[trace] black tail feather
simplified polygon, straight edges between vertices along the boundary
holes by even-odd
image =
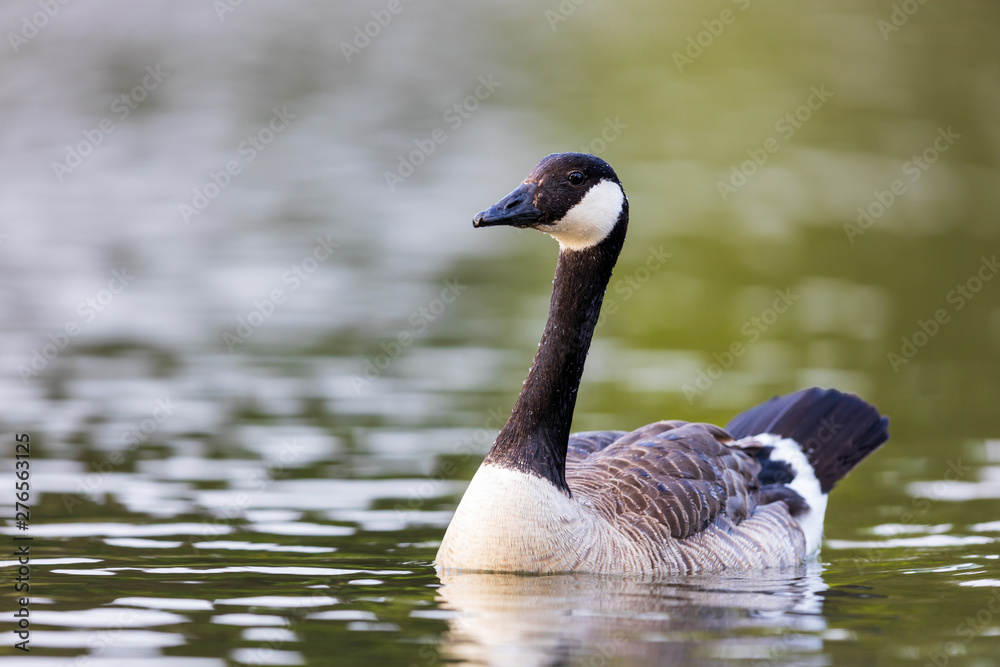
[[[827,493],[863,459],[888,439],[888,418],[881,415],[875,407],[853,394],[845,394],[833,389],[810,388],[772,399],[738,415],[725,428],[737,439],[764,433],[770,433],[795,440],[801,447],[813,467],[823,492]]]

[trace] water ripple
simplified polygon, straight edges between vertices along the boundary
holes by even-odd
[[[280,607],[288,608],[307,607],[314,607],[338,604],[340,600],[327,596],[318,595],[314,596],[261,596],[240,598],[216,599],[214,604],[223,604],[245,606]]]
[[[308,553],[329,553],[334,552],[338,549],[331,547],[307,546],[293,545],[281,545],[273,543],[265,543],[234,541],[213,541],[193,543],[192,546],[199,549],[215,549],[249,551]]]
[[[146,608],[181,611],[188,611],[211,610],[213,607],[211,601],[200,599],[176,598],[125,597],[116,599],[110,604],[120,606],[146,607]]]
[[[122,523],[89,523],[31,524],[31,536],[38,537],[130,537],[188,535],[199,535],[203,536],[229,533],[233,531],[233,527],[205,521],[201,523],[181,523],[147,524],[142,525]],[[0,530],[0,532],[7,534],[17,534],[16,529],[8,527]]]
[[[879,541],[871,540],[867,541],[843,540],[827,540],[823,543],[833,549],[875,549],[892,548],[949,547],[969,545],[979,545],[992,543],[997,541],[993,538],[977,536],[929,535],[921,537],[892,539]]]

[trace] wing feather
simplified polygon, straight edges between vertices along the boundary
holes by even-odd
[[[566,472],[567,481],[574,496],[615,521],[632,525],[643,532],[661,531],[676,539],[683,539],[702,532],[714,522],[727,529],[740,523],[752,513],[758,502],[760,464],[750,450],[745,451],[734,444],[727,432],[715,426],[677,421],[664,421],[648,425],[630,433],[608,432],[579,434],[572,437]]]
[[[594,431],[576,433],[570,435],[567,453],[567,465],[585,459],[628,433],[624,431]]]

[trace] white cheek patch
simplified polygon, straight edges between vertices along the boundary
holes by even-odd
[[[602,180],[588,190],[583,199],[567,212],[562,219],[550,226],[540,226],[539,229],[550,235],[559,242],[561,250],[581,250],[596,245],[606,238],[617,222],[625,201],[624,193],[620,185],[610,180]]]

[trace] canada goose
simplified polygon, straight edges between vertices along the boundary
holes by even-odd
[[[592,154],[564,153],[545,156],[516,190],[473,218],[474,227],[503,225],[536,229],[555,237],[560,246],[548,319],[534,361],[510,416],[469,485],[446,532],[436,558],[437,567],[446,570],[671,574],[798,564],[819,549],[828,493],[836,482],[888,438],[888,419],[857,396],[815,387],[773,399],[738,415],[724,429],[706,424],[664,420],[633,430],[569,434],[579,384],[605,290],[626,235],[629,202],[612,167]]]

